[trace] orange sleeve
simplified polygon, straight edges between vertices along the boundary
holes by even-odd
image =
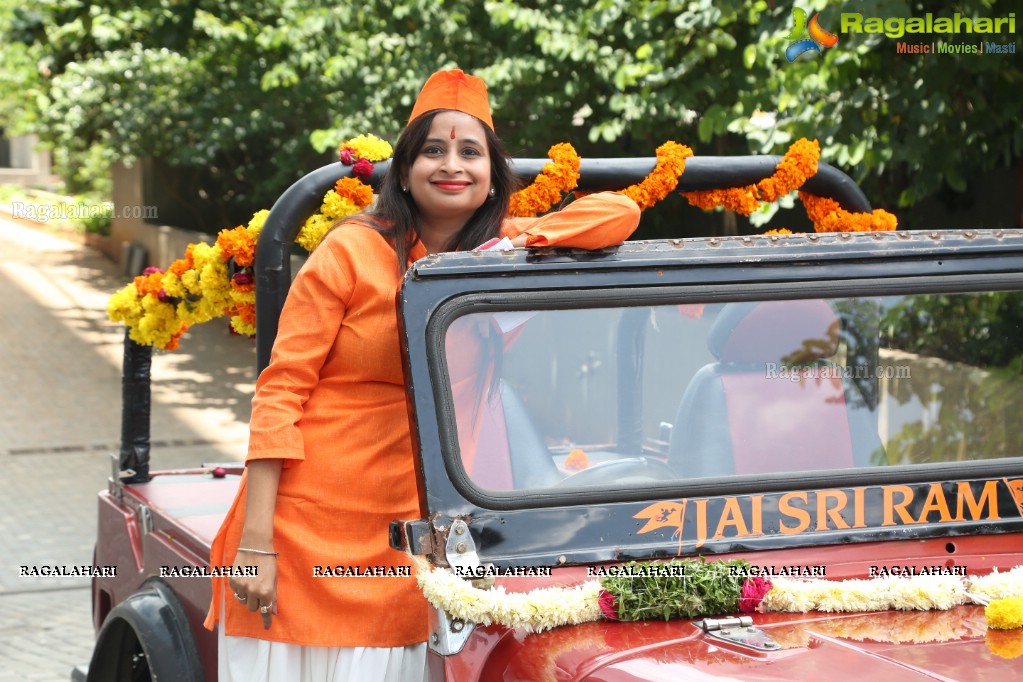
[[[247,460],[266,458],[301,460],[305,458],[305,445],[302,434],[297,425],[303,414],[304,405],[319,380],[320,370],[338,334],[352,288],[331,245],[326,241],[310,255],[294,280],[282,310],[278,333],[272,350],[270,363],[259,375],[252,403]]]
[[[640,210],[634,201],[624,195],[614,192],[601,192],[579,198],[561,210],[536,218],[512,218],[505,221],[502,230],[503,237],[513,238],[523,233],[527,234],[526,245],[532,247],[556,246],[589,249],[599,249],[621,243],[633,233],[639,224]]]

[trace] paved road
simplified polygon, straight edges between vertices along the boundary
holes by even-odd
[[[68,680],[72,666],[88,661],[94,636],[87,579],[19,577],[20,566],[91,564],[96,525],[96,492],[106,486],[110,455],[118,453],[120,428],[120,370],[123,328],[106,320],[106,298],[127,281],[111,262],[79,240],[6,219],[0,212],[0,475],[3,491],[0,502],[0,682],[35,680],[54,682]],[[250,399],[254,384],[255,353],[251,340],[230,335],[226,321],[217,320],[190,330],[177,351],[153,355],[153,467],[168,468],[241,458],[244,451]]]

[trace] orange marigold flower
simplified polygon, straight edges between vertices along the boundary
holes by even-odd
[[[163,349],[169,351],[176,350],[179,346],[180,339],[188,329],[188,324],[183,322],[178,330],[170,339]]]
[[[548,154],[552,162],[545,165],[532,184],[512,195],[509,205],[509,215],[517,217],[530,217],[546,211],[566,193],[572,191],[578,183],[581,158],[569,143],[560,143],[550,148]]]
[[[150,294],[158,296],[163,287],[163,281],[164,273],[160,272],[155,272],[147,275],[139,275],[134,278],[134,284],[140,298]]]
[[[336,182],[335,189],[336,193],[342,198],[346,198],[351,201],[361,210],[369,206],[373,199],[373,189],[358,178],[350,177],[343,177]]]
[[[673,141],[667,141],[656,149],[657,160],[654,168],[649,175],[640,182],[623,189],[621,193],[630,198],[643,210],[647,209],[662,200],[677,187],[679,178],[685,170],[685,159],[693,155],[691,148]]]
[[[801,191],[798,196],[803,203],[809,217],[814,224],[815,232],[847,232],[892,231],[897,229],[897,220],[894,215],[882,209],[876,209],[869,213],[853,213],[842,209],[836,200],[820,197]]]
[[[168,269],[167,272],[175,275],[180,278],[185,272],[194,268],[193,244],[189,244],[186,249],[184,258],[175,260]]]
[[[238,226],[234,228],[222,230],[218,235],[216,243],[227,257],[233,258],[236,264],[243,267],[253,265],[256,246],[250,235],[244,226]]]
[[[746,216],[750,215],[759,208],[762,201],[773,202],[779,198],[800,187],[817,172],[820,150],[818,142],[802,138],[793,143],[776,166],[773,174],[753,185],[733,188],[683,193],[691,205],[707,210],[720,206]]]
[[[255,325],[256,313],[255,304],[249,303],[237,303],[224,310],[231,317],[237,317],[244,323],[248,325]]]
[[[779,228],[777,229],[768,230],[762,234],[767,235],[776,235],[789,234],[793,234],[793,232],[786,228]]]
[[[805,138],[801,138],[792,144],[777,166],[774,174],[757,183],[760,199],[767,202],[774,202],[779,198],[800,187],[817,172],[820,149],[818,141],[809,141]]]
[[[589,466],[589,462],[587,454],[582,449],[573,449],[566,458],[563,463],[564,468],[571,471],[577,471],[585,469]]]

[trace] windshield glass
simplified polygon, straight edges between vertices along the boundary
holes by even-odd
[[[1023,456],[1023,432],[1016,421],[1023,412],[1023,292],[976,292],[966,293],[472,313],[457,318],[446,330],[445,353],[458,447],[457,458],[477,487],[494,491],[562,487],[602,486],[613,489],[700,478],[994,459]]]

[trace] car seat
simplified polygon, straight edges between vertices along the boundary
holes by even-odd
[[[699,369],[687,387],[677,411],[669,447],[669,464],[684,478],[823,469],[836,469],[870,465],[872,456],[883,449],[878,435],[876,415],[844,372],[830,360],[838,350],[840,322],[827,302],[818,299],[727,304],[708,332],[708,349],[717,360]]]
[[[557,483],[565,477],[558,469],[548,448],[521,399],[510,385],[502,379],[494,395],[486,398],[477,446],[478,450],[471,476],[476,484],[494,490],[502,490],[549,487]]]

